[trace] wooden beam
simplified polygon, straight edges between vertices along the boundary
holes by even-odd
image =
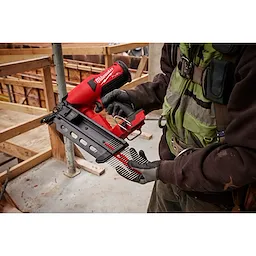
[[[45,115],[41,115],[29,121],[22,123],[0,131],[0,142],[1,142],[5,141],[11,138],[19,135],[32,129],[37,127],[41,125],[41,119],[45,117],[47,115],[43,114]]]
[[[2,200],[0,202],[0,213],[22,213],[18,208],[17,206],[6,191],[5,190]],[[1,192],[1,187],[0,190]]]
[[[46,108],[42,108],[26,105],[15,103],[6,102],[0,101],[0,109],[4,109],[14,111],[30,114],[34,115],[38,115],[47,114],[48,112]]]
[[[106,68],[110,67],[113,63],[113,58],[112,54],[108,55],[107,53],[104,57],[105,59],[105,68]]]
[[[45,53],[43,56],[43,54],[39,55],[38,54],[36,55],[0,55],[0,63],[6,63],[15,61],[24,60],[36,58],[41,57],[45,57]]]
[[[128,50],[137,48],[138,47],[144,47],[149,45],[149,43],[127,43],[123,44],[115,45],[111,46],[107,46],[105,52],[107,54],[119,53],[124,52]],[[1,53],[1,49],[0,51]]]
[[[0,64],[0,76],[5,76],[32,70],[41,68],[47,66],[51,65],[51,62],[49,57],[42,57],[33,59],[26,60],[22,60],[8,63]]]
[[[104,54],[104,46],[88,46],[86,47],[62,47],[63,56],[64,55],[99,55]],[[46,48],[31,48],[23,49],[25,48],[15,49],[0,49],[0,55],[33,55],[37,54],[42,55],[40,54],[51,56],[52,54],[52,48],[48,47]]]
[[[98,176],[102,175],[105,171],[105,168],[101,166],[97,165],[99,164],[94,164],[84,159],[77,157],[75,157],[75,161],[78,168],[81,168],[89,172]]]
[[[6,77],[8,78],[1,78],[0,76],[0,83],[16,86],[31,88],[36,89],[44,89],[44,85],[43,82],[39,81],[31,81],[23,79],[16,78],[12,78]],[[55,81],[53,81],[53,89],[54,93],[58,93],[58,89],[57,85]],[[71,91],[75,86],[67,84],[66,86],[67,88],[67,92]],[[9,98],[6,95],[7,99]],[[9,101],[8,99],[7,101]],[[42,79],[43,81],[43,78]]]
[[[18,145],[14,144],[10,142],[7,141],[5,142],[0,143],[0,151],[12,156],[16,157],[19,159],[25,160],[37,154],[37,153],[31,150]]]
[[[129,83],[127,83],[120,88],[122,89],[130,89],[135,87],[140,84],[144,83],[148,81],[148,74],[145,75],[140,77],[133,80]]]
[[[53,157],[59,160],[64,161],[65,161],[66,157],[65,156],[65,149],[63,141],[61,140],[59,132],[56,130],[56,126],[54,125],[48,125],[48,127]],[[48,111],[52,111],[56,105],[52,82],[51,71],[50,67],[48,66],[43,69],[44,81],[44,91],[46,103],[46,108]]]
[[[42,82],[38,81],[31,81],[23,79],[16,78],[12,77],[8,77],[6,78],[0,77],[0,82],[4,84],[7,84],[15,86],[19,86],[31,88],[43,89],[44,87]]]
[[[153,134],[145,132],[141,132],[141,135],[140,133],[139,137],[147,140],[151,140],[153,136]],[[140,131],[136,130],[132,132],[132,135],[135,136],[139,134],[139,132]]]
[[[41,81],[32,81],[18,78],[9,76],[6,78],[4,78],[0,77],[0,82],[4,83],[5,84],[9,84],[9,85],[25,87],[39,89],[44,89],[43,77],[42,76],[40,77]],[[58,93],[58,90],[56,81],[52,81],[53,85],[53,89],[55,93]],[[74,85],[66,84],[67,90],[68,92],[74,88],[75,87]],[[20,74],[25,76],[27,75],[29,78],[29,75],[25,74]],[[36,78],[39,79],[39,77]],[[32,76],[31,78],[33,78]]]
[[[145,69],[146,64],[148,60],[148,57],[146,56],[142,56],[137,70],[135,74],[134,79],[141,77],[142,74],[144,69]]]
[[[77,70],[86,71],[98,73],[102,72],[105,69],[103,68],[96,67],[90,66],[81,65],[77,64],[69,63],[64,63],[65,68],[69,68]]]
[[[56,105],[55,100],[53,88],[53,86],[51,74],[51,68],[48,66],[43,68],[43,76],[44,90],[46,103],[46,107],[48,111],[52,111]]]
[[[48,149],[44,151],[35,155],[32,157],[10,168],[9,173],[9,177],[8,175],[9,180],[10,180],[16,177],[30,169],[44,161],[48,159],[52,156],[52,152],[51,149]],[[6,178],[7,172],[8,171],[5,171],[0,174],[0,184],[4,182]]]

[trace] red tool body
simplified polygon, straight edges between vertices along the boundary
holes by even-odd
[[[58,105],[52,113],[40,121],[49,124],[56,123],[56,129],[66,137],[82,148],[91,155],[95,157],[97,163],[103,163],[107,161],[113,166],[120,175],[130,180],[137,181],[142,178],[142,174],[136,170],[128,167],[128,161],[133,159],[143,164],[146,160],[142,158],[135,152],[131,152],[125,139],[132,140],[128,137],[135,129],[140,131],[145,119],[145,115],[143,109],[135,111],[128,106],[122,103],[126,110],[128,116],[125,118],[119,116],[116,125],[112,127],[106,119],[100,114],[95,112],[95,107],[97,106],[104,110],[101,98],[108,93],[119,88],[127,82],[131,81],[131,75],[126,65],[122,61],[117,61],[110,67],[97,75],[91,75],[83,81],[72,90],[68,94]],[[131,138],[133,139],[140,134]]]
[[[143,110],[139,111],[128,117],[128,122],[124,122],[121,124],[116,124],[113,128],[109,123],[101,114],[95,113],[94,109],[96,105],[101,105],[103,110],[104,107],[102,106],[101,97],[105,95],[109,92],[115,89],[119,88],[125,83],[131,81],[131,77],[128,69],[125,64],[120,61],[117,61],[110,67],[97,75],[92,75],[87,78],[78,85],[72,90],[68,94],[66,101],[74,106],[78,110],[84,114],[89,118],[93,120],[106,129],[120,138],[125,138],[133,131],[140,128],[144,123],[145,115]]]

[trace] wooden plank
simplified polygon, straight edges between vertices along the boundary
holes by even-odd
[[[46,56],[42,54],[40,55],[36,54],[38,55],[0,55],[0,63],[6,63],[15,61],[24,60],[36,58],[40,57],[44,57]]]
[[[23,79],[16,78],[12,77],[8,77],[6,78],[0,77],[0,82],[4,84],[8,84],[16,86],[20,86],[24,87],[33,88],[43,89],[44,87],[42,82],[38,81],[30,81]]]
[[[38,69],[44,67],[48,65],[51,65],[51,62],[49,57],[40,57],[42,58],[38,58],[26,60],[17,61],[8,63],[0,64],[0,76],[4,76],[19,73],[35,69]]]
[[[106,49],[105,53],[108,54],[119,53],[124,52],[131,49],[134,49],[138,47],[144,47],[149,45],[149,43],[126,43],[124,44],[115,45],[111,46],[107,46]],[[0,52],[1,54],[1,49]]]
[[[1,149],[0,151],[0,173],[1,171],[1,166],[9,162],[10,160],[11,162],[14,158],[14,157],[8,154],[9,153],[1,152]]]
[[[9,195],[6,191],[5,192],[1,201],[0,202],[0,213],[22,213],[18,208]],[[0,190],[1,192],[1,187]]]
[[[140,77],[133,80],[129,83],[127,83],[120,88],[122,89],[130,89],[135,87],[140,84],[144,83],[148,81],[148,74],[145,75]]]
[[[54,95],[52,80],[51,74],[51,70],[49,66],[43,68],[43,73],[44,77],[43,78],[44,86],[44,90],[46,103],[46,107],[48,111],[52,111],[56,105]]]
[[[31,150],[17,145],[7,141],[5,142],[0,143],[0,151],[4,152],[5,153],[18,158],[19,159],[25,160],[37,154],[37,153]]]
[[[107,53],[104,57],[105,59],[105,68],[106,68],[110,67],[113,63],[113,58],[112,54],[108,55]]]
[[[51,149],[48,149],[44,151],[33,156],[11,168],[10,167],[9,173],[9,177],[8,175],[9,180],[10,180],[16,177],[30,169],[44,161],[48,159],[52,156],[52,152]],[[7,171],[0,173],[0,184],[4,182],[6,178],[7,172]]]
[[[23,87],[40,89],[44,89],[44,85],[42,81],[33,81],[17,78],[13,77],[9,76],[11,77],[4,78],[0,77],[0,82],[4,83],[2,84],[6,84]],[[58,89],[57,86],[56,81],[53,81],[53,89],[55,93],[58,93]],[[74,88],[76,86],[67,84],[66,86],[68,92]],[[41,80],[43,80],[43,77],[41,77]]]
[[[146,56],[142,56],[137,70],[135,74],[134,79],[141,77],[142,74],[144,69],[145,69],[146,64],[148,60],[148,57]]]
[[[4,95],[0,95],[0,101],[3,101],[8,102],[9,101],[9,97]]]
[[[86,71],[98,73],[102,72],[105,69],[103,68],[95,67],[91,66],[79,65],[77,64],[68,63],[64,64],[65,68],[69,68],[77,70]]]
[[[56,125],[48,125],[48,127],[53,157],[59,160],[64,161],[65,161],[66,157],[65,156],[65,149],[63,141],[62,141],[59,133],[56,129]],[[46,108],[48,111],[52,111],[56,105],[53,88],[52,81],[51,72],[51,68],[48,66],[43,69],[44,81],[44,91],[46,103]]]
[[[69,72],[69,74],[70,80],[75,82],[80,83],[80,76],[79,72],[76,72],[78,71],[74,69],[70,69]]]
[[[45,115],[41,115],[29,121],[21,123],[22,124],[15,125],[9,128],[0,131],[0,142],[2,142],[28,131],[41,125],[41,119],[45,117],[47,115],[43,114]]]
[[[104,54],[104,46],[97,46],[77,47],[67,47],[63,46],[62,49],[63,55],[99,55]],[[31,55],[40,54],[51,56],[52,54],[52,50],[51,46],[46,48],[31,48],[11,49],[0,49],[0,55]]]
[[[103,175],[101,174],[105,173],[105,168],[100,166],[96,164],[90,163],[92,162],[87,161],[84,159],[77,157],[75,157],[75,161],[78,168],[81,168],[89,172],[98,176]]]
[[[152,139],[153,135],[150,133],[144,132],[140,132],[142,133],[138,136],[141,138],[148,140]],[[136,130],[132,132],[132,136],[136,136],[136,135],[140,133],[138,132],[140,131]]]
[[[46,114],[48,113],[47,109],[26,105],[16,103],[4,102],[0,101],[0,109],[5,109],[14,111],[21,112],[34,115],[39,115]]]

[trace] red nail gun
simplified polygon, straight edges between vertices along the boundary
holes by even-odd
[[[89,76],[72,90],[68,94],[57,106],[50,115],[47,116],[40,122],[50,124],[55,123],[58,131],[96,158],[96,163],[103,163],[107,161],[115,168],[119,174],[130,180],[136,181],[141,178],[141,174],[128,166],[128,160],[132,159],[141,162],[145,161],[128,149],[128,143],[124,140],[135,130],[140,130],[144,123],[145,115],[143,110],[135,111],[128,107],[126,109],[129,114],[127,118],[116,116],[114,118],[117,123],[113,128],[104,117],[94,111],[96,106],[103,108],[101,98],[109,92],[120,87],[126,83],[131,81],[131,75],[126,65],[122,61],[117,61],[110,67],[98,74]],[[116,121],[118,118],[121,122]]]

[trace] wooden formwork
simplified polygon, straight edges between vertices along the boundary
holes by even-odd
[[[108,66],[113,63],[114,58],[113,56],[118,53],[136,47],[148,45],[143,43],[133,43],[129,44],[124,44],[111,46],[101,45],[92,46],[88,44],[78,47],[75,43],[76,47],[71,47],[68,45],[63,47],[63,53],[81,54],[81,50],[85,54],[89,54],[104,53],[105,59],[107,59],[106,65],[85,62],[81,61],[69,60],[68,59],[64,60],[65,76],[68,91],[69,91],[83,80],[90,75],[99,73]],[[1,78],[0,76],[0,100],[9,101],[16,103],[25,104],[38,107],[46,107],[45,97],[42,88],[43,75],[41,69],[27,71],[22,73],[20,72],[14,75]],[[14,56],[21,56],[21,54],[37,54],[48,53],[49,57],[51,54],[51,48],[46,44],[47,47],[39,48],[0,49],[0,60],[4,57],[6,58]],[[148,75],[145,70],[147,65],[148,57],[142,55],[137,70],[130,70],[133,78],[133,82],[126,85],[122,88],[131,88],[148,80]],[[54,86],[55,99],[57,100],[57,91],[56,74],[53,65],[51,68],[52,79]]]
[[[134,49],[138,47],[144,47],[149,45],[149,43],[127,43],[115,45],[109,45],[106,43],[91,43],[83,44],[85,43],[77,44],[71,44],[64,43],[62,46],[64,56],[67,55],[73,56],[74,55],[103,55],[105,60],[105,67],[109,67],[113,62],[113,57],[115,54],[122,53],[126,51]],[[25,57],[23,56],[29,56],[38,55],[36,56],[45,55],[52,56],[52,51],[51,44],[41,44],[41,48],[20,48],[16,49],[11,48],[7,49],[0,49],[0,57],[6,62],[12,60],[16,58],[20,59]],[[34,45],[40,45],[39,43]]]
[[[52,111],[58,102],[56,81],[54,79],[55,72],[53,68],[52,60],[50,56],[36,58],[1,64],[0,65],[0,80],[2,93],[4,86],[8,86],[10,90],[21,90],[24,94],[21,98],[17,99],[12,102],[6,102],[9,100],[0,100],[0,108],[5,109],[32,114],[39,115],[31,120],[0,131],[0,151],[19,157],[23,161],[10,169],[9,178],[11,179],[17,176],[45,160],[52,157],[66,162],[63,138],[56,130],[54,125],[48,126],[48,129],[50,137],[51,147],[43,152],[37,153],[29,149],[14,144],[7,141],[11,138],[35,128],[41,125],[40,120],[51,111]],[[147,59],[143,57],[132,81],[124,85],[122,89],[132,88],[148,80],[148,75],[142,73]],[[138,44],[126,44],[124,45],[98,47],[102,50],[100,50],[94,47],[90,48],[90,53],[95,53],[100,52],[109,55],[134,47],[138,47]],[[49,48],[42,49],[36,48],[34,49],[7,49],[0,49],[0,59],[2,54],[52,54]],[[87,71],[85,67],[75,61],[65,62],[66,76],[69,69],[73,69],[79,72]],[[28,96],[32,90],[37,91],[40,99],[36,106],[36,100],[29,101]],[[63,47],[63,53],[70,54],[81,53],[81,49]],[[77,84],[67,84],[67,90],[69,91],[82,80],[85,75],[79,75],[80,81],[76,82],[68,81]],[[91,71],[96,73],[102,71],[105,67],[95,65],[91,67]],[[7,171],[0,174],[0,185],[6,179]],[[76,146],[74,151],[77,157],[84,158]],[[29,77],[33,71],[35,77]],[[109,59],[108,64],[112,62]]]
[[[0,132],[0,143],[5,142],[11,138],[26,132],[37,127],[41,125],[41,119],[45,116],[54,108],[56,104],[54,96],[51,75],[51,69],[50,67],[52,63],[50,58],[47,55],[46,57],[42,57],[23,61],[19,61],[0,65],[0,77],[7,76],[20,72],[28,71],[29,70],[42,69],[44,77],[43,82],[43,89],[45,94],[46,104],[46,109],[37,108],[20,104],[4,102],[1,101],[0,104],[1,108],[6,108],[14,110],[20,112],[35,113],[40,115],[27,122],[24,122],[14,126],[5,129]],[[31,156],[17,165],[11,168],[8,175],[10,180],[11,179],[26,171],[31,168],[45,160],[53,156],[59,159],[64,159],[64,150],[62,153],[63,144],[54,127],[48,127],[51,141],[51,148],[39,153],[34,155],[29,149],[19,147],[14,144],[11,145],[7,142],[6,146],[9,150],[19,152],[27,152]],[[5,180],[7,175],[7,171],[0,173],[0,185]]]

